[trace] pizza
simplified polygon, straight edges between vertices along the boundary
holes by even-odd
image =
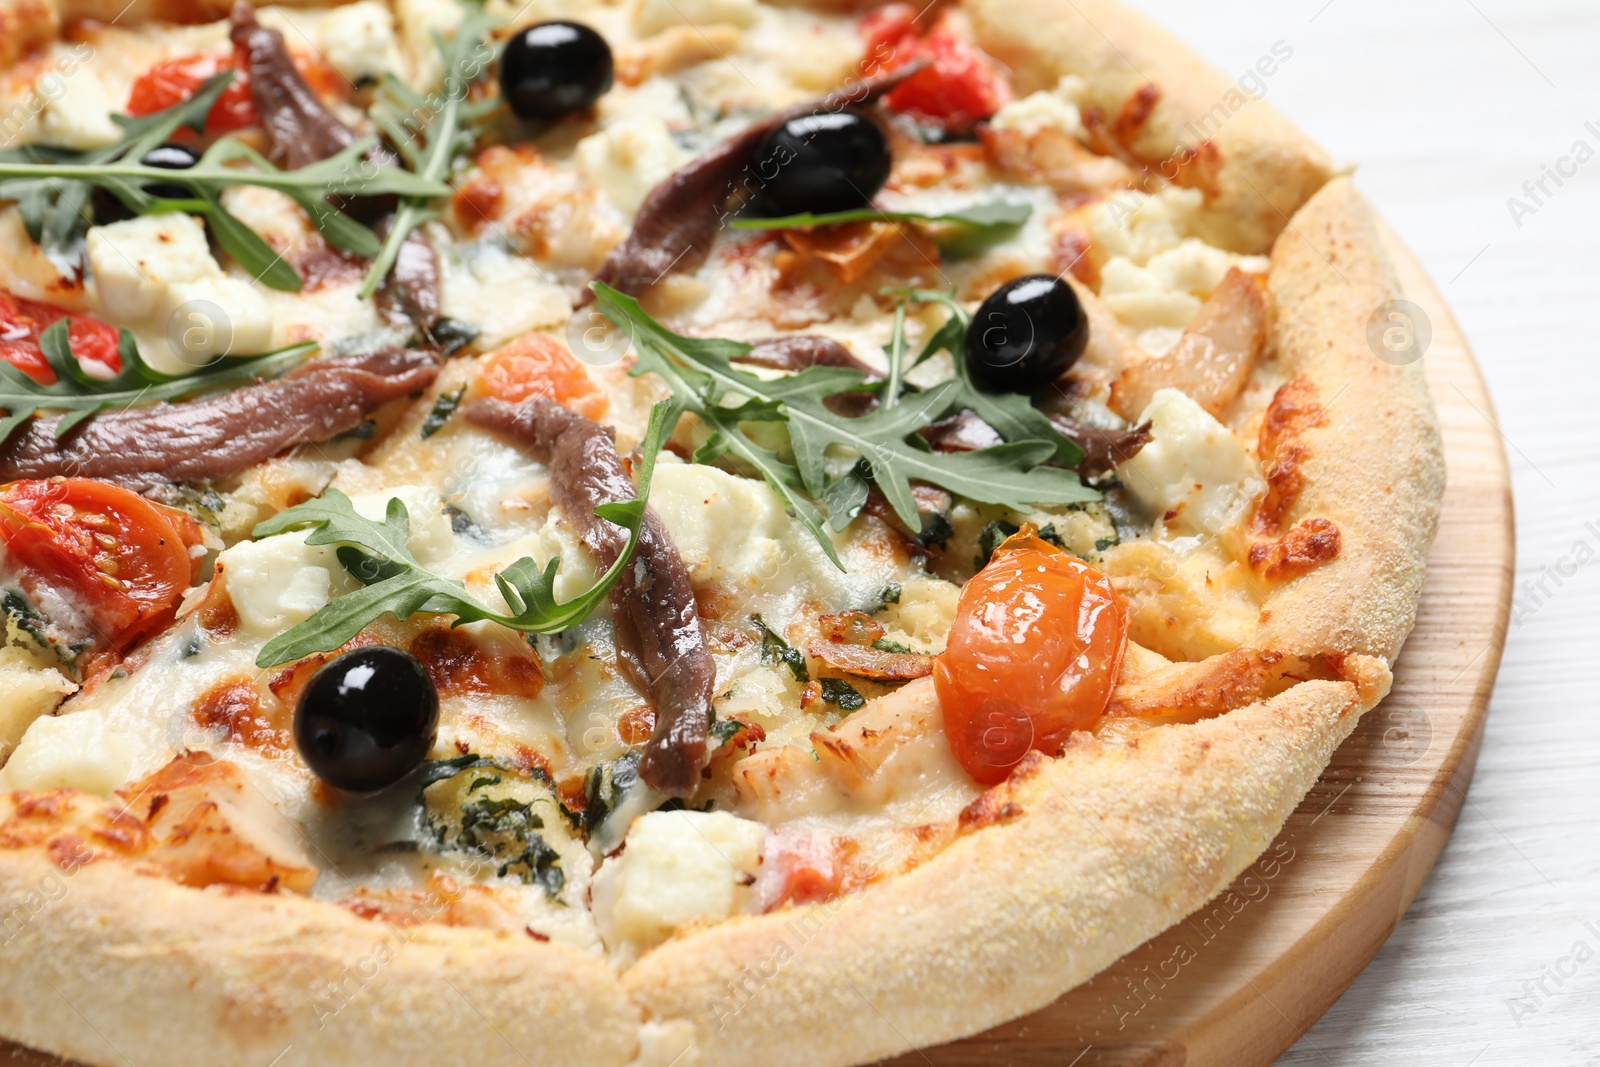
[[[856,1064],[971,1034],[1043,1006],[1215,897],[1265,849],[1363,713],[1383,699],[1416,610],[1444,481],[1439,432],[1420,366],[1374,355],[1367,322],[1401,294],[1371,213],[1347,174],[1267,105],[1113,0],[999,0],[820,8],[731,0],[366,0],[326,8],[173,0],[0,0],[0,1036],[86,1064]]]

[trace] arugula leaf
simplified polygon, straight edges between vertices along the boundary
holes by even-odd
[[[954,224],[978,228],[1017,227],[1027,221],[1032,212],[1030,205],[1001,201],[978,204],[943,213],[928,213],[909,211],[888,211],[867,207],[823,214],[804,213],[774,218],[749,217],[732,220],[732,228],[742,230],[766,230],[811,227],[863,221],[907,221],[938,224]]]
[[[438,397],[433,407],[421,425],[420,434],[423,439],[428,439],[444,427],[460,405],[468,387],[464,384],[456,389],[442,394]]]
[[[70,318],[62,318],[41,333],[39,346],[57,377],[52,385],[43,385],[2,360],[0,366],[0,441],[2,445],[20,425],[45,409],[64,413],[55,430],[58,439],[82,421],[107,408],[125,408],[148,402],[176,399],[279,374],[298,364],[318,348],[314,342],[306,342],[250,359],[221,358],[192,374],[176,376],[156,372],[143,361],[130,330],[120,330],[118,349],[123,368],[114,378],[102,379],[87,374],[70,347]]]
[[[412,172],[425,181],[442,183],[449,175],[456,156],[471,149],[481,128],[498,107],[498,97],[469,100],[471,88],[492,63],[498,48],[489,35],[502,21],[477,9],[470,9],[450,40],[434,35],[446,73],[442,96],[423,97],[391,74],[385,74],[379,98],[368,113],[396,149]],[[413,230],[438,215],[427,195],[402,198],[382,245],[369,254],[377,256],[358,294],[363,300],[372,297],[392,269],[403,243]]]
[[[337,598],[303,622],[267,642],[257,657],[257,665],[264,669],[339,648],[377,618],[389,613],[402,620],[420,612],[456,615],[455,625],[488,620],[525,633],[554,634],[584,621],[604,599],[631,561],[642,530],[653,471],[659,449],[678,421],[680,409],[669,401],[654,407],[642,449],[637,499],[597,506],[596,515],[629,531],[626,549],[589,590],[562,604],[554,599],[554,581],[561,561],[554,557],[542,571],[531,557],[520,558],[494,577],[511,614],[499,614],[472,594],[463,582],[434,574],[417,561],[408,548],[411,521],[404,502],[391,498],[382,523],[358,515],[348,497],[335,488],[256,526],[252,536],[259,538],[311,526],[307,544],[340,546],[339,559],[364,585],[359,590]]]
[[[441,175],[426,177],[397,168],[376,166],[367,157],[377,140],[367,136],[326,159],[293,171],[282,171],[235,137],[220,138],[191,169],[170,170],[145,166],[138,160],[183,125],[200,131],[212,104],[233,78],[229,71],[207,80],[193,97],[161,112],[140,118],[114,117],[126,135],[110,147],[82,152],[41,145],[0,152],[0,200],[16,199],[30,236],[48,251],[60,252],[89,221],[87,209],[91,185],[105,189],[136,214],[183,212],[205,215],[220,245],[245,269],[269,288],[298,292],[302,281],[291,264],[220,203],[221,192],[231,186],[250,185],[277,190],[301,205],[330,244],[357,255],[376,256],[384,246],[370,229],[336,210],[327,197],[394,195],[416,200],[446,196],[452,191]],[[191,196],[166,199],[150,194],[150,185],[184,188]]]
[[[749,351],[751,346],[729,340],[688,338],[669,331],[642,311],[637,301],[601,283],[592,284],[599,310],[631,335],[638,358],[632,373],[654,372],[666,381],[679,404],[699,417],[711,434],[693,458],[702,464],[730,455],[757,469],[838,566],[843,569],[813,501],[829,497],[824,471],[826,453],[835,448],[858,455],[863,475],[877,485],[908,529],[920,530],[922,524],[911,490],[912,480],[931,483],[973,501],[1029,510],[1036,505],[1064,504],[1100,498],[1071,471],[1041,466],[1061,454],[1058,433],[1029,435],[994,448],[945,456],[931,452],[914,432],[972,401],[975,392],[959,378],[903,398],[898,405],[858,418],[842,418],[825,407],[825,397],[861,385],[864,376],[851,368],[814,367],[789,376],[766,381],[733,366],[731,361]],[[777,423],[787,431],[793,462],[754,441],[743,428],[747,423]],[[1023,424],[1015,405],[996,398],[990,406]]]
[[[85,152],[36,145],[0,151],[0,164],[37,164],[56,167],[105,163],[121,158],[139,159],[183,126],[201,133],[210,108],[236,75],[229,70],[204,81],[191,98],[159,112],[141,117],[111,116],[126,135],[110,146]],[[49,254],[62,255],[89,224],[89,213],[86,209],[93,184],[68,177],[53,176],[0,181],[0,200],[15,199],[30,238]]]
[[[951,355],[961,389],[957,402],[959,407],[971,410],[1008,440],[1031,438],[1050,442],[1056,449],[1051,462],[1073,468],[1084,459],[1081,447],[1067,437],[1023,395],[1012,393],[995,393],[982,389],[973,379],[963,357],[965,337],[972,318],[951,294],[932,290],[901,289],[890,292],[916,302],[944,304],[952,313],[943,326],[931,336],[912,365],[916,366],[940,350],[946,351]]]

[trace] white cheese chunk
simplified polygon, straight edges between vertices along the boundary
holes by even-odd
[[[721,23],[747,27],[755,23],[760,14],[760,7],[756,0],[641,0],[637,9],[636,26],[640,36],[649,36],[669,27],[684,24],[702,26]]]
[[[1203,298],[1209,296],[1219,285],[1230,269],[1236,266],[1253,273],[1265,273],[1271,265],[1266,257],[1237,255],[1207,244],[1195,238],[1187,238],[1175,247],[1151,257],[1145,268],[1165,289],[1185,291]]]
[[[317,41],[324,57],[342,75],[354,83],[377,78],[386,71],[394,69],[396,46],[394,17],[385,5],[374,0],[361,0],[356,3],[331,9],[321,20],[317,28]]]
[[[991,126],[998,130],[1012,130],[1029,135],[1045,128],[1054,128],[1081,140],[1087,136],[1081,120],[1081,112],[1075,101],[1084,84],[1082,78],[1067,76],[1054,90],[1041,90],[1007,103],[991,118]]]
[[[1168,528],[1205,537],[1220,533],[1263,486],[1243,441],[1181,391],[1169,388],[1159,390],[1136,422],[1151,422],[1151,441],[1130,460],[1117,468],[1121,481],[1150,513],[1167,517]]]
[[[593,901],[602,936],[613,947],[625,942],[642,948],[659,944],[678,930],[695,922],[723,920],[759,904],[752,890],[764,847],[765,827],[724,812],[678,811],[648,813],[633,821],[622,856],[603,865],[594,883]]]
[[[197,219],[183,214],[146,215],[108,225],[91,227],[86,235],[86,255],[100,304],[112,321],[148,321],[154,317],[169,285],[222,277],[222,270],[210,252],[204,228]]]
[[[0,759],[12,749],[35,720],[53,711],[66,696],[76,691],[77,686],[56,670],[41,668],[31,662],[29,657],[18,648],[0,648]]]
[[[219,356],[245,356],[262,354],[272,346],[273,313],[265,297],[250,283],[239,278],[219,277],[169,284],[158,301],[154,326],[164,331],[171,357],[182,366],[172,374],[206,365]],[[154,361],[153,353],[145,353]]]
[[[425,93],[438,88],[445,73],[434,36],[449,39],[464,15],[463,7],[454,0],[395,0],[395,11],[400,24],[402,41],[411,66],[409,82],[412,88]]]
[[[1123,256],[1140,266],[1145,265],[1151,257],[1178,246],[1191,232],[1194,216],[1202,208],[1203,196],[1198,190],[1169,187],[1154,195],[1131,191],[1116,193],[1098,204],[1088,213],[1087,220],[1094,242],[1108,257]]]
[[[107,796],[126,781],[130,767],[130,759],[125,743],[108,726],[105,716],[97,709],[58,716],[47,716],[37,719],[23,736],[15,751],[0,772],[0,789],[40,791],[67,788]]]
[[[685,163],[690,155],[676,143],[666,125],[658,118],[638,116],[624,118],[578,142],[575,157],[578,169],[607,195],[618,209],[632,216],[650,190]]]
[[[44,97],[47,101],[39,118],[39,136],[43,143],[67,148],[83,150],[101,148],[116,143],[124,133],[111,119],[111,113],[120,109],[94,71],[87,68],[80,68],[70,75],[55,78],[56,94]]]
[[[258,636],[270,637],[300,623],[325,606],[337,591],[343,591],[351,581],[338,563],[332,546],[307,546],[305,533],[290,533],[238,544],[220,554],[217,563],[243,628]]]
[[[407,546],[420,563],[429,564],[441,562],[451,555],[455,546],[455,537],[450,520],[437,490],[416,486],[401,486],[378,493],[351,497],[352,505],[359,515],[375,521],[384,521],[389,500],[398,498],[406,505],[411,530]]]
[[[512,255],[492,242],[480,242],[442,257],[441,286],[443,315],[474,325],[481,331],[475,346],[489,350],[529,331],[564,324],[572,312],[571,299],[561,286],[545,275],[530,259]]]

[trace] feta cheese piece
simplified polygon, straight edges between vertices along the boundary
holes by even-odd
[[[265,297],[250,283],[239,278],[220,277],[173,283],[166,286],[157,303],[155,326],[164,332],[172,359],[181,365],[172,374],[204,366],[220,356],[254,356],[270,350],[273,330],[273,313]],[[147,350],[145,354],[154,360],[158,357]]]
[[[1230,269],[1235,266],[1253,273],[1265,273],[1271,265],[1266,257],[1237,255],[1207,244],[1195,238],[1187,238],[1174,248],[1151,257],[1145,268],[1165,289],[1187,292],[1203,298],[1208,297],[1219,285]]]
[[[1152,195],[1134,191],[1120,192],[1099,203],[1088,213],[1087,220],[1092,238],[1108,257],[1122,256],[1143,267],[1151,257],[1178,246],[1192,231],[1194,217],[1203,204],[1203,195],[1198,190],[1170,187]]]
[[[0,702],[0,758],[13,749],[30,726],[41,717],[50,714],[65,697],[76,691],[77,686],[56,670],[37,666],[19,648],[0,648],[0,693],[5,695]]]
[[[324,57],[342,75],[354,83],[377,78],[395,66],[396,44],[394,18],[388,8],[375,0],[359,0],[359,2],[331,9],[318,24],[317,40]]]
[[[309,546],[304,533],[288,533],[238,544],[220,554],[217,564],[243,628],[256,636],[271,637],[305,620],[328,603],[333,595],[350,587],[352,581],[344,571],[331,546]]]
[[[636,13],[636,27],[640,36],[648,36],[675,25],[705,26],[718,23],[730,24],[741,27],[749,27],[757,21],[760,11],[757,0],[641,0]]]
[[[402,41],[411,66],[410,86],[420,92],[428,92],[439,87],[445,75],[435,36],[449,38],[464,17],[463,6],[453,0],[396,0],[395,11],[400,25]]]
[[[630,117],[621,119],[599,132],[582,139],[576,146],[577,167],[591,182],[605,192],[618,209],[632,216],[650,190],[685,163],[690,155],[676,143],[666,125],[657,118]]]
[[[111,119],[111,113],[120,109],[94,71],[87,68],[80,68],[69,75],[55,76],[56,94],[43,96],[46,102],[39,118],[40,140],[44,143],[79,150],[102,148],[116,143],[124,133]]]
[[[1054,128],[1083,141],[1087,136],[1076,99],[1083,86],[1083,79],[1075,76],[1066,76],[1053,90],[1041,90],[1006,104],[991,118],[991,127],[997,130],[1010,130],[1025,134],[1031,134],[1047,128]]]
[[[531,330],[564,324],[572,313],[571,299],[561,286],[546,276],[532,260],[511,254],[492,242],[478,242],[442,258],[441,297],[443,315],[474,325],[481,331],[475,343],[479,349],[489,350]]]
[[[451,555],[455,547],[455,537],[449,516],[444,510],[442,499],[436,490],[417,486],[402,486],[380,492],[351,497],[351,502],[356,512],[365,518],[382,522],[385,518],[390,499],[401,499],[408,511],[411,532],[407,546],[419,562],[426,564],[438,563]]]
[[[1159,390],[1136,422],[1151,422],[1151,441],[1117,471],[1122,482],[1151,514],[1167,517],[1167,528],[1206,537],[1219,533],[1265,487],[1242,440],[1181,391],[1169,388]]]
[[[144,321],[154,317],[168,285],[223,277],[221,267],[211,255],[203,225],[195,218],[181,213],[143,216],[107,225],[91,227],[86,235],[86,255],[100,304],[112,321]]]
[[[122,739],[109,728],[104,714],[98,710],[86,710],[61,716],[45,716],[36,720],[24,734],[15,751],[0,772],[0,789],[40,791],[68,788],[107,797],[126,781],[131,765],[130,756]]]
[[[626,837],[626,847],[621,856],[603,865],[593,884],[593,904],[603,939],[614,948],[625,942],[643,949],[661,943],[676,931],[697,922],[719,921],[760,905],[753,888],[765,841],[765,827],[725,812],[653,811],[635,820]]]
[[[1102,284],[1100,294],[1103,303],[1123,322],[1140,330],[1156,327],[1185,327],[1201,309],[1202,300],[1186,291],[1169,289],[1152,270],[1135,265],[1129,258],[1119,256],[1108,261],[1102,269]]]

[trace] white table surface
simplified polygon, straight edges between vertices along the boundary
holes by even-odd
[[[1359,164],[1358,183],[1423,262],[1453,307],[1488,379],[1514,476],[1519,547],[1516,609],[1479,762],[1464,811],[1439,864],[1387,945],[1337,1004],[1280,1061],[1280,1067],[1402,1063],[1427,1067],[1600,1064],[1600,621],[1596,606],[1600,552],[1600,213],[1600,3],[1584,0],[1133,0],[1226,71],[1242,73],[1281,40],[1295,51],[1269,83],[1266,97],[1342,161]],[[1521,188],[1574,151],[1581,140],[1594,157],[1536,203]],[[1515,220],[1507,201],[1515,195],[1535,210]]]

